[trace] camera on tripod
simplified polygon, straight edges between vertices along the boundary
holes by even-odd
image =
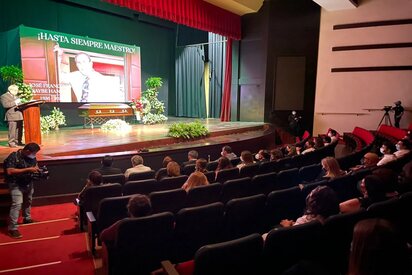
[[[384,106],[383,109],[385,112],[389,112],[392,108],[392,106]]]
[[[39,166],[39,171],[31,174],[31,178],[34,180],[48,179],[49,177],[49,173],[48,169],[45,165],[40,167]]]

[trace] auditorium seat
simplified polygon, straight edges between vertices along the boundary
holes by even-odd
[[[299,177],[302,182],[311,182],[315,180],[319,175],[321,171],[322,167],[319,163],[315,163],[315,164],[304,166],[299,169]]]
[[[235,179],[231,180],[227,180],[222,186],[220,201],[225,204],[228,201],[235,198],[250,196],[252,193],[251,179],[248,176],[244,178]]]
[[[124,174],[113,174],[111,175],[102,175],[102,182],[105,183],[118,183],[122,185],[125,183],[125,178]]]
[[[162,178],[167,177],[167,168],[161,168],[156,172],[155,176],[155,180],[160,181]]]
[[[98,186],[91,186],[85,190],[83,204],[79,205],[79,211],[78,209],[79,217],[79,227],[82,232],[83,230],[83,226],[87,221],[86,216],[86,212],[92,212],[96,217],[98,210],[100,201],[104,198],[122,196],[122,187],[118,182],[113,184],[106,184]]]
[[[115,241],[112,245],[103,243],[103,258],[108,260],[103,262],[103,268],[106,274],[114,275],[115,274],[148,274],[152,271],[161,267],[161,261],[167,259],[171,259],[173,255],[173,235],[174,217],[172,213],[168,212],[161,213],[139,218],[127,218],[122,220],[119,225]]]
[[[235,167],[241,162],[240,157],[235,157],[237,158],[230,159],[230,161],[233,167]]]
[[[326,185],[333,189],[336,193],[340,202],[342,202],[353,198],[360,197],[361,195],[359,190],[358,189],[358,183],[355,177],[349,174],[331,179],[326,183]]]
[[[207,178],[209,183],[213,183],[216,182],[215,179],[216,176],[215,171],[209,171],[204,173],[206,177]]]
[[[227,202],[225,209],[225,239],[229,240],[241,237],[246,236],[253,233],[264,233],[263,219],[264,215],[266,199],[265,195],[260,194],[258,195],[241,198],[233,199]]]
[[[182,169],[182,174],[185,175],[189,176],[189,175],[195,171],[196,165],[197,164],[187,164],[189,165],[185,165]]]
[[[251,185],[253,194],[263,194],[267,195],[269,193],[274,190],[276,182],[277,173],[273,172],[257,175],[252,178]]]
[[[96,252],[95,251],[95,242],[98,237],[103,230],[109,227],[116,222],[124,218],[128,217],[128,213],[127,206],[130,196],[121,196],[117,197],[104,198],[100,202],[96,217],[91,211],[86,213],[88,220],[88,228],[89,242],[92,253]]]
[[[312,190],[319,186],[326,185],[326,183],[329,181],[325,180],[320,180],[315,182],[304,184],[301,190],[303,199],[304,198],[306,198]]]
[[[219,202],[222,185],[219,183],[212,183],[212,184],[201,186],[199,186],[189,190],[187,194],[186,203],[185,207],[192,207],[204,205],[216,202]]]
[[[266,162],[260,163],[260,165],[259,169],[258,174],[264,174],[274,172],[276,170],[280,170],[276,167],[279,166],[279,162],[277,161],[268,161],[270,162]]]
[[[324,226],[324,250],[323,257],[328,268],[332,273],[330,274],[346,274],[346,270],[348,265],[348,260],[353,234],[353,229],[358,221],[368,218],[368,213],[364,210],[354,212],[334,215],[326,219]]]
[[[186,191],[180,188],[178,189],[169,190],[163,191],[153,192],[149,195],[152,206],[153,213],[169,212],[176,213],[185,206],[186,200]]]
[[[305,198],[303,198],[302,193],[299,187],[295,186],[288,189],[281,190],[272,192],[268,195],[266,205],[265,224],[270,228],[279,224],[281,220],[285,219],[294,220],[303,215],[305,204]]]
[[[249,165],[243,166],[243,167],[239,169],[239,178],[248,177],[252,178],[253,176],[257,175],[259,170],[260,164],[261,163],[254,163]]]
[[[219,243],[206,245],[200,248],[196,253],[193,260],[184,264],[194,265],[189,269],[193,270],[193,273],[183,273],[186,274],[207,275],[250,274],[261,274],[261,266],[263,246],[263,242],[262,237],[258,234],[253,234],[241,238]],[[181,265],[174,266],[168,261],[166,261],[161,263],[166,274],[184,274],[178,272]]]
[[[170,177],[166,177],[161,180],[157,183],[159,192],[160,191],[169,190],[181,188],[186,181],[187,181],[188,177],[187,175],[180,175],[182,176]]]
[[[200,247],[204,245],[218,242],[221,240],[223,225],[223,221],[224,205],[219,202],[202,206],[181,209],[176,215],[175,232],[175,239],[177,247],[176,256],[177,256],[176,261],[180,262],[193,259],[195,253]]]
[[[239,176],[239,169],[236,167],[233,168],[221,170],[217,173],[216,178],[216,182],[224,183],[224,182],[228,180],[237,179]]]
[[[275,188],[277,190],[286,189],[292,187],[297,186],[301,181],[299,177],[299,169],[297,168],[293,168],[291,169],[283,170],[278,173],[277,176]]]
[[[122,191],[124,196],[135,194],[143,194],[148,195],[152,192],[159,191],[156,180],[152,179],[147,179],[145,180],[131,181],[127,181],[123,187]]]
[[[288,268],[301,261],[319,262],[322,261],[322,225],[318,220],[306,223],[289,227],[277,228],[270,231],[267,236],[264,245],[264,267],[267,274],[280,274]]]
[[[206,170],[211,171],[215,171],[218,165],[218,161],[216,160],[217,161],[212,161],[208,162],[206,169]]]
[[[404,232],[407,239],[409,243],[412,243],[412,219],[407,217],[411,217],[412,203],[412,192],[407,192],[409,193],[405,193],[400,196],[400,202],[401,206],[400,207],[401,211],[400,216],[402,217],[401,222],[400,220],[402,232]]]
[[[154,179],[155,173],[154,169],[149,171],[141,172],[137,173],[133,173],[129,175],[128,180],[129,181],[133,181],[149,179]]]
[[[401,223],[402,219],[409,218],[411,217],[403,217],[402,205],[400,199],[395,197],[387,200],[374,203],[368,207],[367,211],[370,217],[382,218],[386,219],[390,221],[398,227]]]

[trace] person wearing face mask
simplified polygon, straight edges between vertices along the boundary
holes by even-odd
[[[31,217],[31,206],[34,189],[33,188],[33,173],[38,173],[39,169],[36,158],[36,154],[40,150],[40,146],[35,143],[27,143],[24,148],[11,153],[4,161],[5,177],[5,181],[9,186],[12,202],[9,215],[8,233],[11,238],[21,238],[22,236],[18,230],[18,226],[17,223],[20,211],[22,209],[23,222],[25,224],[34,222]]]
[[[10,85],[7,92],[0,96],[2,106],[6,109],[5,119],[8,123],[8,143],[9,147],[23,146],[22,140],[23,120],[23,115],[21,111],[17,107],[20,102],[21,102],[17,95],[18,93],[18,85]]]
[[[404,156],[410,152],[410,144],[409,140],[405,139],[401,139],[403,140],[399,140],[396,145],[396,152],[394,152],[394,155],[398,158],[400,158]]]
[[[390,142],[384,141],[380,149],[380,151],[383,155],[383,156],[377,164],[377,166],[381,166],[393,161],[394,161],[397,159],[395,155],[393,153],[393,146]]]

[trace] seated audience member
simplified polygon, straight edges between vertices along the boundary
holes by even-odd
[[[240,169],[243,167],[254,163],[253,156],[251,152],[249,151],[242,151],[241,154],[240,159],[241,161],[236,167]]]
[[[412,161],[409,162],[403,166],[402,170],[399,176],[397,186],[397,190],[401,193],[411,192],[412,190]]]
[[[86,192],[87,189],[92,186],[98,186],[102,185],[102,175],[97,171],[91,171],[88,175],[85,186],[83,188],[79,194],[77,199],[77,203],[78,205],[82,205],[84,202],[84,196]]]
[[[218,161],[218,163],[217,167],[215,171],[216,177],[219,172],[219,171],[227,169],[233,168],[233,167],[230,160],[226,157],[220,157]]]
[[[314,144],[314,148],[317,149],[323,148],[325,145],[323,140],[322,137],[318,136],[319,137],[314,137],[313,140]]]
[[[295,146],[291,145],[287,145],[286,148],[287,157],[291,157],[297,155],[297,151]]]
[[[401,139],[403,140],[399,140],[396,145],[396,150],[394,153],[394,155],[398,158],[400,158],[404,156],[410,152],[410,141],[406,139]]]
[[[200,158],[201,159],[197,159],[195,165],[195,169],[196,171],[204,173],[208,172],[206,168],[208,163],[206,159]]]
[[[143,165],[144,162],[142,157],[139,155],[134,155],[131,159],[132,166],[133,167],[126,170],[125,175],[126,180],[127,180],[130,174],[135,173],[146,172],[151,170],[151,168]]]
[[[93,171],[97,171],[102,175],[108,175],[117,174],[121,174],[122,172],[120,168],[116,168],[112,166],[113,162],[113,157],[109,155],[107,155],[102,158],[101,163],[102,166],[99,168],[93,170]]]
[[[265,162],[269,162],[270,160],[270,154],[268,150],[261,149],[255,156],[255,159],[260,162],[262,163]]]
[[[279,149],[272,149],[270,152],[270,161],[275,161],[280,159],[284,157],[282,151]]]
[[[411,263],[408,254],[408,249],[406,241],[402,237],[402,236],[389,221],[383,219],[375,218],[373,219],[367,219],[359,221],[355,226],[353,232],[353,236],[349,259],[349,268],[348,275],[373,275],[392,274],[401,275],[412,274]]]
[[[315,151],[315,147],[314,149],[315,143],[312,141],[307,141],[305,144],[305,149],[301,152],[302,149],[299,147],[296,148],[298,154],[302,154],[303,155],[307,153]]]
[[[377,154],[370,152],[369,152],[365,154],[361,160],[361,164],[354,167],[350,168],[351,171],[356,171],[362,169],[372,168],[376,166],[379,161],[379,157]]]
[[[327,157],[321,160],[322,170],[319,179],[332,179],[340,176],[344,176],[346,173],[345,171],[341,170],[339,164],[335,158],[331,157]]]
[[[380,149],[380,151],[383,155],[379,162],[378,161],[377,166],[381,166],[396,160],[396,156],[393,154],[394,150],[393,146],[390,142],[384,141]]]
[[[180,171],[180,167],[177,162],[173,161],[172,161],[168,163],[166,168],[167,170],[167,177],[176,177],[181,175]]]
[[[221,156],[224,157],[228,158],[230,160],[236,158],[237,158],[236,154],[234,154],[230,146],[227,145],[222,147]]]
[[[162,170],[164,169],[160,169],[156,171],[155,176],[156,181],[160,181],[163,178],[167,176],[167,171]],[[162,162],[162,168],[166,168],[168,163],[174,160],[169,156],[165,156]]]
[[[324,136],[323,139],[324,145],[326,146],[330,144],[331,144],[332,140],[329,136]]]
[[[324,223],[325,219],[332,215],[339,214],[339,201],[337,196],[335,192],[330,187],[326,186],[319,186],[312,190],[306,199],[306,209],[304,215],[296,220],[296,222],[291,220],[283,220],[279,223],[284,227],[287,227],[295,225],[303,224],[314,220],[318,220],[319,222]]]
[[[195,163],[198,158],[198,152],[194,150],[192,150],[188,152],[188,161],[184,162],[183,161],[182,167],[183,167],[189,164],[195,164]]]
[[[152,209],[150,200],[148,196],[139,194],[137,194],[130,197],[127,207],[129,216],[132,218],[135,218],[147,216],[151,214]],[[109,227],[103,230],[99,237],[101,241],[109,244],[109,245],[115,241],[116,236],[119,225],[121,220],[113,224]]]
[[[169,156],[167,156],[165,157],[164,158],[162,162],[162,168],[166,168],[168,163],[174,160]]]
[[[336,130],[332,129],[329,129],[327,133],[327,136],[331,138],[331,143],[336,142],[338,141],[339,137],[339,136]]]
[[[373,203],[382,201],[387,200],[385,187],[383,182],[378,176],[374,175],[369,175],[362,179],[360,186],[360,190],[362,197],[351,199],[340,203],[340,211],[343,213],[354,212],[358,211],[363,208],[363,209],[367,209]]]
[[[183,189],[187,192],[191,189],[195,188],[193,187],[201,186],[209,184],[209,183],[204,173],[197,171],[196,171],[192,173],[187,180],[183,185],[182,188]]]
[[[373,169],[372,175],[374,175],[378,177],[382,182],[385,193],[386,198],[391,198],[396,197],[400,194],[397,191],[397,187],[398,175],[391,169],[385,168],[381,167],[383,168],[378,168],[374,170]]]

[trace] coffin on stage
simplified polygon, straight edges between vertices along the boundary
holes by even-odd
[[[91,103],[89,104],[84,104],[78,108],[79,112],[79,116],[84,118],[84,127],[90,125],[92,129],[95,124],[102,124],[109,120],[109,119],[120,118],[124,119],[128,116],[134,116],[133,110],[128,104],[118,103],[106,103],[108,104],[100,103]]]

